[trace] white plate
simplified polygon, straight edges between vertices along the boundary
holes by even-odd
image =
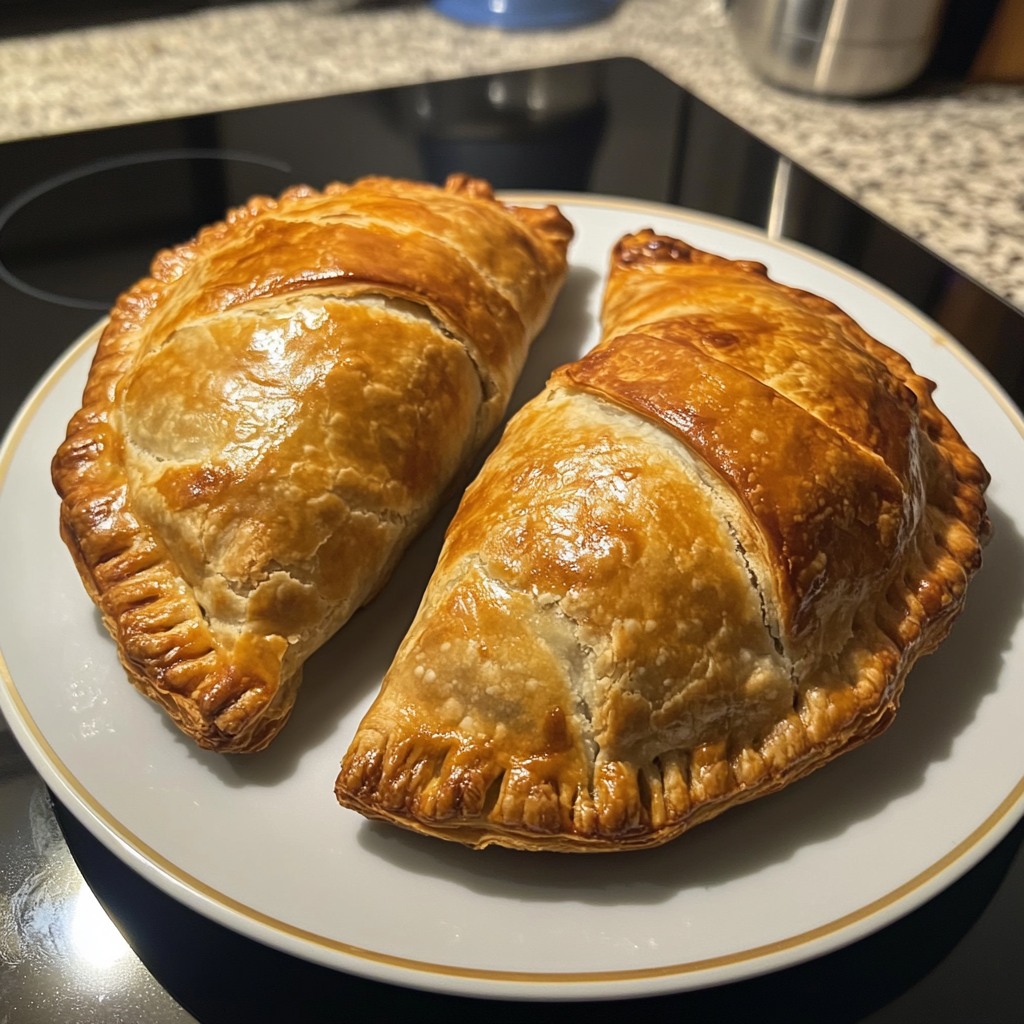
[[[1024,423],[1009,401],[957,344],[899,299],[822,256],[731,223],[658,205],[592,197],[516,195],[518,201],[558,200],[577,227],[572,274],[549,327],[537,344],[517,394],[536,392],[551,368],[591,347],[608,251],[620,234],[648,226],[729,256],[762,260],[777,279],[829,296],[938,383],[938,400],[992,471],[991,506],[996,532],[965,612],[946,645],[912,672],[900,717],[886,735],[776,796],[730,812],[663,848],[618,856],[526,855],[494,848],[480,853],[365,821],[335,804],[332,789],[339,760],[414,610],[439,543],[443,520],[417,543],[382,596],[313,658],[290,725],[267,752],[245,759],[201,752],[168,725],[161,711],[131,690],[57,534],[57,501],[49,481],[49,461],[79,400],[95,337],[79,340],[29,399],[0,453],[0,638],[3,712],[44,780],[96,836],[148,880],[208,917],[289,953],[367,977],[450,993],[507,998],[597,998],[660,993],[725,982],[806,960],[866,935],[926,901],[973,865],[1004,836],[1024,810],[1024,686],[1024,538]]]

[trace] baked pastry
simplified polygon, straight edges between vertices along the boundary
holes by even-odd
[[[61,496],[61,532],[132,681],[202,746],[222,751],[253,751],[268,744],[292,709],[304,660],[381,588],[406,545],[434,513],[501,418],[531,343],[545,322],[565,275],[572,228],[556,208],[519,208],[497,201],[487,183],[458,174],[443,187],[379,177],[253,199],[186,243],[156,256],[149,276],[120,297],[100,338],[82,403],[52,463],[53,482]]]
[[[959,611],[989,530],[984,500],[987,472],[931,400],[932,385],[829,301],[771,281],[762,265],[703,253],[680,241],[645,231],[623,238],[614,250],[603,306],[602,342],[583,359],[554,371],[544,391],[517,414],[460,504],[417,616],[342,762],[335,789],[341,805],[418,831],[480,847],[493,843],[530,850],[622,850],[657,845],[741,802],[778,789],[878,733],[892,720],[909,667],[943,639]]]

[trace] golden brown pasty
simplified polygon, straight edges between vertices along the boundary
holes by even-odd
[[[53,481],[62,498],[61,531],[133,682],[203,746],[224,751],[252,751],[266,745],[289,716],[305,658],[380,589],[405,546],[430,517],[502,415],[532,340],[543,326],[564,277],[571,227],[556,208],[516,208],[497,201],[486,182],[454,175],[444,187],[380,178],[255,198],[188,243],[157,255],[149,276],[120,298],[100,339],[82,403],[52,464]]]
[[[417,617],[342,763],[335,789],[340,802],[365,814],[478,847],[493,843],[534,850],[620,850],[656,845],[738,803],[778,789],[880,731],[892,720],[910,665],[941,642],[959,611],[989,528],[983,497],[988,475],[931,400],[932,385],[829,301],[773,282],[761,264],[723,259],[647,231],[622,239],[614,251],[603,309],[603,341],[590,355],[553,373],[545,391],[519,411],[460,505]]]

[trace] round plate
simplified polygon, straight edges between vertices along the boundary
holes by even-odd
[[[1024,811],[1024,686],[1024,473],[1024,424],[1016,409],[957,343],[890,292],[818,254],[732,223],[655,204],[596,197],[514,194],[515,202],[558,202],[577,228],[569,281],[523,375],[514,406],[541,388],[548,372],[596,343],[596,319],[610,248],[621,234],[648,226],[724,255],[763,261],[775,279],[828,296],[938,384],[937,400],[992,472],[990,499],[995,534],[963,614],[943,648],[914,668],[899,717],[886,734],[773,797],[738,808],[659,849],[612,856],[525,854],[494,848],[478,853],[362,819],[337,805],[332,790],[340,759],[414,612],[452,508],[414,545],[383,594],[312,658],[292,721],[269,750],[251,757],[222,757],[199,750],[130,686],[57,533],[58,501],[49,480],[49,462],[79,401],[97,332],[75,344],[28,400],[0,452],[0,703],[17,737],[50,788],[99,839],[143,876],[199,913],[288,953],[370,978],[443,992],[500,998],[595,998],[654,994],[725,982],[806,960],[859,938],[910,911],[965,872],[1003,837]]]

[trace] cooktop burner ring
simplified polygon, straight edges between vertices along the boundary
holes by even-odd
[[[264,167],[284,175],[291,174],[292,166],[284,161],[256,153],[239,150],[182,147],[119,155],[86,163],[42,180],[21,192],[0,208],[0,242],[6,228],[16,216],[39,200],[59,190],[97,175],[149,165],[193,161],[239,162]],[[36,285],[10,268],[0,244],[0,281],[30,297],[46,302],[74,309],[105,311],[110,308],[111,301],[71,295]],[[170,244],[185,239],[173,239]]]

